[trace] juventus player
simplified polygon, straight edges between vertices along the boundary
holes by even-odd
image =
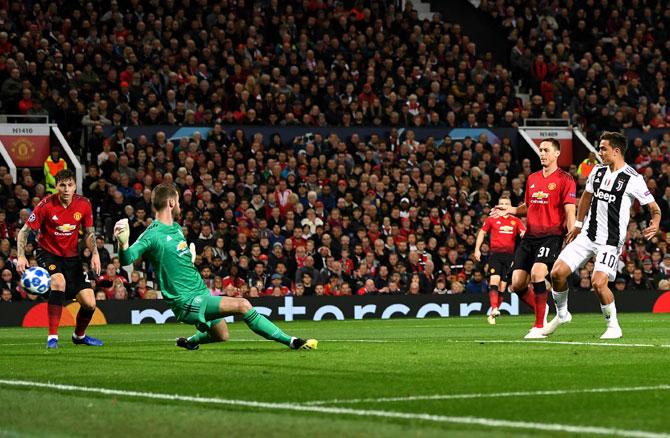
[[[542,141],[539,146],[542,169],[529,175],[526,184],[525,202],[515,208],[507,205],[498,205],[492,211],[492,216],[497,217],[507,214],[520,216],[526,213],[527,219],[527,230],[515,252],[511,288],[520,298],[534,309],[535,322],[525,339],[539,339],[547,337],[542,333],[545,323],[547,304],[547,277],[562,247],[566,229],[571,230],[575,220],[576,185],[572,176],[558,167],[557,161],[560,154],[560,143],[555,139],[549,138]],[[528,291],[531,282],[534,290]]]
[[[547,335],[553,333],[559,325],[570,322],[572,317],[567,308],[568,292],[567,277],[595,255],[595,265],[591,280],[594,289],[600,300],[602,312],[607,322],[607,328],[600,339],[614,339],[622,337],[622,331],[618,323],[614,297],[608,286],[608,281],[615,281],[617,267],[629,222],[631,204],[635,198],[643,205],[648,205],[651,213],[651,223],[643,232],[644,237],[649,240],[655,236],[658,231],[661,218],[661,211],[650,192],[642,176],[624,161],[627,145],[625,136],[615,132],[604,132],[600,138],[599,150],[603,163],[592,170],[587,181],[585,190],[579,202],[577,218],[574,229],[566,237],[567,246],[562,251],[551,273],[553,288],[553,296],[557,310],[557,316],[544,327],[543,334]]]

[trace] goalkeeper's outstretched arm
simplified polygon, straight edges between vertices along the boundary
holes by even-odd
[[[151,245],[151,240],[144,232],[131,247],[129,244],[129,226],[127,218],[116,222],[114,229],[114,234],[119,243],[119,257],[121,265],[126,266],[131,264],[141,256]]]

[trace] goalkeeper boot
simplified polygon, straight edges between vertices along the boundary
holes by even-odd
[[[83,345],[99,347],[103,345],[103,343],[101,340],[85,335],[81,338],[75,337],[77,336],[73,334],[72,338],[72,342],[76,345]]]
[[[189,350],[195,350],[199,349],[199,345],[195,344],[189,343],[187,338],[184,337],[180,337],[176,339],[176,345],[179,347]]]
[[[299,338],[292,338],[290,345],[290,348],[296,350],[300,349],[305,350],[310,350],[317,349],[318,343],[317,339],[307,339],[307,340]]]

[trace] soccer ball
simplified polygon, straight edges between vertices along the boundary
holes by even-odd
[[[29,267],[24,273],[21,280],[21,286],[29,293],[37,295],[43,295],[49,291],[51,286],[51,279],[47,270],[41,267]]]

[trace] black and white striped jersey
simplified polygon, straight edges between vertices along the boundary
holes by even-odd
[[[642,176],[627,164],[613,173],[607,165],[599,165],[593,168],[587,180],[586,191],[593,194],[588,213],[584,221],[583,230],[590,240],[598,244],[621,247],[626,239],[627,228],[630,218],[630,210],[634,199],[638,200],[642,206],[654,202],[654,198],[651,194]]]

